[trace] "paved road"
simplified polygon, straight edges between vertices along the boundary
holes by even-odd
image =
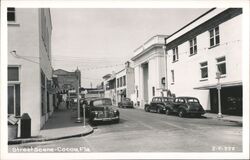
[[[233,122],[228,122],[205,118],[182,118],[172,115],[168,116],[163,114],[154,113],[150,113],[137,109],[120,109],[121,119],[119,124],[101,124],[95,127],[94,133],[85,137],[67,139],[65,140],[54,141],[38,143],[32,143],[13,146],[9,146],[10,153],[15,147],[24,148],[54,148],[59,147],[59,149],[53,152],[106,152],[215,152],[237,152],[242,151],[242,127]]]

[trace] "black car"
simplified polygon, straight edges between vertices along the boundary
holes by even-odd
[[[122,98],[121,102],[118,102],[118,107],[127,108],[133,108],[133,101],[132,101],[128,98]]]
[[[176,113],[180,117],[184,117],[188,115],[195,115],[200,117],[201,115],[205,114],[205,111],[197,98],[193,97],[176,97],[171,105],[169,105],[166,109],[166,114]]]
[[[89,106],[90,111],[90,115],[89,119],[91,124],[96,124],[96,122],[102,122],[111,121],[117,123],[119,123],[119,119],[120,115],[119,114],[119,110],[115,108],[112,104],[112,102],[110,98],[96,98],[98,99],[91,100]]]
[[[144,108],[146,112],[153,112],[162,113],[166,113],[166,108],[168,108],[169,104],[170,106],[173,101],[173,98],[167,97],[153,97],[151,102],[149,103],[151,104],[146,104]]]

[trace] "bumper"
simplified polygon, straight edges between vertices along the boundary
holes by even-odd
[[[93,121],[112,121],[120,119],[119,118],[119,116],[115,116],[117,117],[105,118],[94,118]]]

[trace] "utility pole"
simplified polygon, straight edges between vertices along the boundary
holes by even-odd
[[[77,105],[78,113],[78,117],[76,122],[78,123],[82,123],[82,121],[80,115],[80,110],[79,95],[79,82],[78,71],[79,73],[78,66],[76,72],[75,70],[76,76],[77,82],[76,80],[77,85],[75,86],[77,86],[76,90],[77,96]]]
[[[218,118],[223,118],[221,111],[221,92],[220,94],[221,86],[220,82],[221,74],[219,70],[217,73],[216,71],[216,79],[218,79],[217,87],[218,93]]]

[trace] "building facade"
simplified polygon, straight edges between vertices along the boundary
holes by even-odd
[[[163,85],[162,81],[165,76],[164,57],[164,48],[163,50],[164,42],[164,38],[168,37],[165,35],[157,35],[153,37],[152,37],[141,46],[134,51],[134,55],[132,59],[130,59],[134,62],[135,92],[135,103],[138,107],[143,108],[146,103],[149,103],[152,98],[153,97],[162,95],[162,90],[165,86]]]
[[[8,115],[14,115],[18,118],[24,113],[28,113],[31,118],[31,136],[35,136],[38,135],[40,130],[53,112],[54,108],[53,103],[53,94],[52,90],[53,86],[51,56],[51,43],[52,25],[50,11],[49,9],[37,9],[8,8],[7,19],[8,17]]]
[[[134,84],[134,68],[131,67],[129,62],[128,60],[125,64],[125,68],[120,71],[116,73],[116,105],[118,105],[118,102],[121,102],[122,98],[128,98],[133,99],[135,90]]]
[[[173,34],[166,38],[167,62],[168,84],[168,88],[170,91],[178,96],[193,96],[199,98],[199,99],[205,110],[218,113],[218,96],[217,87],[218,80],[216,77],[216,73],[220,73],[221,93],[222,114],[242,115],[242,45],[242,34],[241,30],[242,24],[242,8],[230,8],[226,9],[218,8],[213,8],[208,11]]]
[[[107,98],[111,98],[113,104],[115,105],[117,103],[116,100],[116,79],[115,72],[111,73],[113,74],[108,74],[104,76],[103,77],[104,93],[104,97]]]

